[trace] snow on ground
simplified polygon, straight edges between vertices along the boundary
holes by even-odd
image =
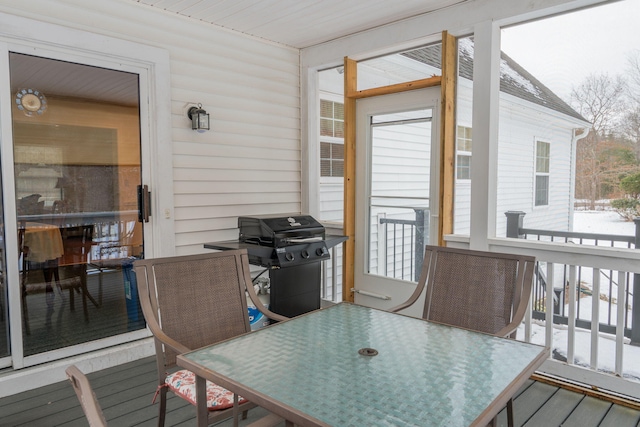
[[[635,223],[624,221],[618,214],[612,211],[576,211],[574,215],[574,231],[604,234],[635,235]],[[615,346],[615,336],[601,333],[598,340],[598,370],[614,374],[616,353]],[[625,344],[623,348],[623,377],[640,382],[640,346],[632,346],[628,344],[629,339],[625,339]],[[574,355],[576,366],[590,367],[591,339],[591,330],[576,328]],[[566,357],[568,353],[568,328],[564,325],[554,325],[552,349],[556,357]],[[616,324],[617,305],[612,302],[611,307],[612,313],[609,312],[609,302],[598,299],[600,306],[599,316],[602,323]],[[544,323],[533,321],[531,342],[545,345],[545,334]],[[588,296],[580,299],[580,319],[591,319],[592,307],[592,297]],[[591,269],[583,268],[581,282],[591,289]],[[602,278],[601,293],[609,294],[608,281],[606,287]],[[518,339],[524,339],[524,326],[518,331]],[[613,286],[613,295],[617,297],[617,288]]]

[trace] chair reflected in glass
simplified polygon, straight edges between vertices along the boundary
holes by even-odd
[[[503,337],[515,338],[517,328],[522,322],[530,299],[535,262],[535,258],[530,256],[479,251],[432,246],[426,246],[424,263],[416,290],[407,301],[391,309],[392,312],[398,312],[416,303],[426,288],[422,318],[432,321]],[[514,426],[512,400],[508,401],[507,408],[508,426]]]
[[[25,222],[20,228],[19,232],[20,250],[22,257],[21,291],[23,304],[23,319],[26,334],[30,334],[30,323],[27,296],[44,292],[46,304],[45,326],[51,326],[51,319],[54,308],[55,288],[64,300],[63,290],[69,289],[69,302],[71,311],[75,310],[75,293],[79,293],[82,298],[83,310],[85,321],[89,321],[88,301],[98,308],[99,304],[87,290],[87,267],[92,244],[93,225],[89,225],[65,227],[60,228],[49,224],[30,222]]]
[[[18,230],[22,270],[21,279],[21,288],[23,319],[26,334],[30,334],[30,325],[27,299],[27,295],[45,293],[46,312],[45,317],[45,325],[50,326],[55,295],[52,281],[57,272],[58,258],[62,256],[64,252],[61,234],[58,227],[45,223],[21,221]],[[62,297],[61,287],[59,289]]]
[[[165,421],[167,394],[168,389],[194,405],[196,400],[195,374],[187,370],[176,370],[176,355],[231,338],[251,331],[247,306],[247,294],[258,309],[270,319],[284,321],[288,319],[266,309],[259,300],[253,288],[246,249],[196,255],[140,260],[133,262],[136,276],[141,307],[149,328],[154,335],[159,383],[157,393],[160,397],[158,426],[163,426]],[[234,405],[235,395],[221,386],[207,382],[207,404],[209,423],[232,417],[237,421],[235,411],[241,410],[245,419],[246,412],[255,405],[238,396],[238,406]],[[251,425],[274,425],[283,420],[271,414]]]

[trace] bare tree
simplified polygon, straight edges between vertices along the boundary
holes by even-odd
[[[640,50],[634,50],[627,59],[627,73],[629,80],[629,97],[636,105],[640,105]]]
[[[640,161],[640,50],[635,50],[627,59],[628,92],[627,96],[629,101],[627,111],[624,116],[622,128],[623,135],[633,144],[636,156]]]
[[[573,88],[571,94],[571,100],[573,105],[580,114],[592,123],[592,129],[597,135],[601,137],[615,130],[619,124],[622,115],[626,109],[624,97],[627,86],[626,81],[620,75],[612,78],[607,74],[591,74],[578,86]]]
[[[600,198],[604,177],[609,174],[602,162],[603,142],[618,129],[625,110],[624,94],[627,86],[624,79],[619,76],[612,78],[606,74],[591,74],[581,84],[572,89],[571,100],[575,109],[593,125],[587,137],[579,141],[576,150],[576,197],[589,200],[591,209],[595,209],[595,202]]]

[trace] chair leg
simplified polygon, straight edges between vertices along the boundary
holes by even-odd
[[[23,322],[25,330],[25,335],[30,335],[30,330],[28,310],[27,299],[26,281],[27,280],[23,279],[23,283],[21,285],[22,310],[23,316]],[[23,276],[27,273],[23,271]]]
[[[87,303],[87,298],[88,294],[87,287],[87,282],[86,273],[82,273],[80,278],[82,295],[82,299],[84,316],[86,322],[90,321],[89,320],[89,315]],[[95,300],[94,303],[95,305]]]
[[[158,422],[158,427],[164,427],[165,423],[166,411],[167,389],[166,387],[160,387],[159,393],[160,393],[159,411]]]

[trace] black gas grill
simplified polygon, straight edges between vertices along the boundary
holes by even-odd
[[[321,282],[321,261],[331,258],[329,249],[347,240],[347,236],[326,236],[324,227],[310,215],[288,215],[286,216],[258,216],[252,217],[244,216],[238,218],[239,237],[238,241],[215,242],[205,244],[205,248],[223,250],[243,248],[247,249],[250,263],[269,269],[270,287],[270,310],[283,316],[291,317],[320,308]]]

